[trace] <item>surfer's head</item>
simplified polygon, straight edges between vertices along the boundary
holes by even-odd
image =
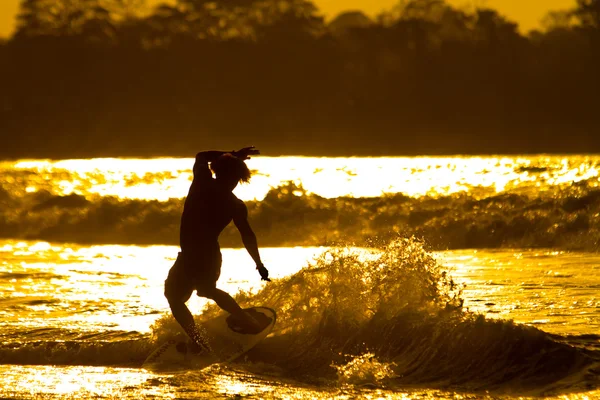
[[[251,173],[244,161],[228,153],[226,153],[213,162],[211,164],[211,168],[215,174],[217,180],[222,182],[229,186],[232,186],[232,190],[240,182],[248,183],[250,179]]]

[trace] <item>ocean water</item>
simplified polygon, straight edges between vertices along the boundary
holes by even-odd
[[[182,333],[169,315],[161,287],[179,249],[166,237],[175,232],[183,189],[189,183],[190,160],[118,160],[22,161],[2,164],[0,193],[0,398],[72,399],[73,398],[441,399],[519,398],[600,399],[600,255],[597,253],[599,156],[414,158],[414,159],[256,159],[252,166],[269,182],[266,189],[238,194],[248,200],[260,243],[261,235],[278,247],[261,247],[261,256],[275,279],[270,283],[261,282],[245,249],[223,248],[223,272],[218,286],[235,294],[242,305],[264,305],[278,310],[278,322],[274,334],[238,361],[200,371],[148,371],[141,368],[143,360],[156,345]],[[218,309],[198,297],[188,303],[199,321],[217,315]],[[174,231],[151,232],[148,227],[175,224]]]
[[[365,245],[373,237],[417,236],[425,238],[434,249],[491,248],[553,248],[582,251],[598,251],[600,240],[600,190],[599,186],[600,156],[541,156],[481,157],[349,158],[257,157],[248,162],[255,172],[251,184],[237,186],[235,193],[247,202],[251,221],[262,245],[284,247],[326,245],[337,242]],[[183,201],[190,184],[193,159],[169,159],[139,160],[100,159],[92,160],[0,162],[0,237],[4,238],[97,244],[178,244],[178,230]],[[221,244],[226,247],[241,247],[238,233],[231,227],[221,235]]]

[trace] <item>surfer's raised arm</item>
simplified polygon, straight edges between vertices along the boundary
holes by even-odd
[[[205,162],[212,162],[219,158],[221,156],[227,153],[232,153],[233,155],[234,151],[230,152],[222,151],[216,151],[210,150],[212,151],[207,151],[199,152],[196,156],[196,161]]]
[[[214,162],[220,157],[226,154],[230,154],[237,158],[244,160],[250,159],[250,155],[257,155],[261,152],[252,146],[250,147],[243,148],[237,151],[214,151],[216,150],[205,151],[197,153],[193,170],[194,176],[203,177],[213,177],[207,164]]]
[[[250,255],[256,264],[256,268],[261,276],[261,280],[270,281],[268,271],[263,264],[260,257],[256,236],[251,227],[248,221],[248,213],[246,205],[241,200],[238,206],[237,206],[234,214],[233,221],[240,233],[244,245]]]
[[[208,163],[211,163],[215,161],[220,157],[229,152],[217,151],[205,151],[197,154],[193,169],[193,173],[195,178],[204,179],[212,179],[212,174],[209,167]]]
[[[207,163],[213,162],[225,154],[230,154],[239,159],[244,160],[250,159],[250,155],[257,155],[261,152],[252,146],[250,147],[243,148],[237,151],[217,151],[213,150],[200,152],[196,154],[196,162]]]

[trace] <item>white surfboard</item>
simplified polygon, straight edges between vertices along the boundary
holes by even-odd
[[[236,327],[234,322],[227,313],[201,324],[212,351],[193,354],[188,351],[186,342],[170,340],[163,344],[151,353],[141,367],[152,370],[186,368],[201,369],[216,363],[230,362],[241,356],[268,336],[274,327],[276,316],[274,310],[264,307],[253,307],[245,310],[261,313],[272,320],[260,333],[254,334],[245,333]]]

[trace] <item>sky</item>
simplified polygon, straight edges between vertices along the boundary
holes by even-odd
[[[573,7],[575,0],[448,0],[452,4],[458,6],[473,4],[486,6],[497,10],[510,19],[519,23],[523,32],[538,28],[542,19],[548,11],[568,9]],[[370,15],[375,15],[385,9],[389,9],[399,2],[397,0],[314,0],[321,11],[329,18],[333,17],[340,12],[348,10],[360,10]],[[0,0],[0,37],[6,37],[12,34],[14,27],[14,21],[20,0]],[[149,5],[158,4],[160,0],[147,0]]]

